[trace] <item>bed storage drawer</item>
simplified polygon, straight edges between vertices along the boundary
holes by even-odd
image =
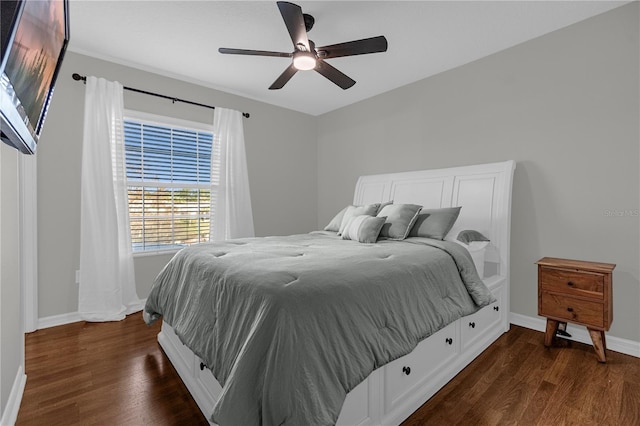
[[[384,410],[386,414],[402,404],[407,396],[414,394],[420,386],[424,385],[431,375],[452,361],[458,353],[460,345],[457,333],[457,322],[454,322],[421,342],[411,353],[388,364],[383,368],[384,380]]]
[[[196,364],[194,369],[195,373],[195,377],[199,384],[204,388],[208,395],[211,401],[217,401],[222,391],[222,389],[219,383],[215,378],[212,373],[202,361],[198,356],[195,356],[195,362]]]
[[[372,424],[378,416],[377,411],[379,407],[378,401],[374,398],[376,394],[375,388],[379,386],[378,371],[374,371],[371,375],[348,393],[335,426],[355,426]]]
[[[172,327],[167,324],[163,322],[162,327],[162,333],[166,334],[169,339],[176,344],[170,346],[175,350],[175,354],[181,358],[183,365],[187,367],[190,374],[193,374],[194,355],[192,351],[185,345],[183,344],[175,333]]]
[[[503,307],[504,305],[504,287],[500,286],[492,289],[497,301],[471,315],[466,316],[460,319],[461,325],[461,339],[464,350],[476,344],[485,338],[488,330],[493,329],[504,320],[505,311]]]

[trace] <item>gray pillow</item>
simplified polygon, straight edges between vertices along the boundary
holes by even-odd
[[[324,230],[327,231],[338,232],[340,228],[341,223],[345,213],[348,208],[348,206],[344,208],[338,213],[334,217],[327,226],[324,227]]]
[[[386,217],[377,217],[366,215],[360,215],[350,219],[342,234],[341,238],[345,240],[354,240],[363,243],[375,243],[377,239],[381,229],[385,222]]]
[[[460,212],[461,207],[453,207],[449,208],[433,209],[422,210],[409,234],[410,237],[423,237],[443,240],[457,219]]]
[[[483,242],[486,241],[490,241],[489,239],[479,232],[474,230],[463,230],[457,235],[457,240],[462,242],[468,245],[472,242],[479,241]]]
[[[379,207],[376,213],[377,216],[377,213],[381,213],[380,212],[385,206],[393,204],[393,200],[389,200],[391,201],[384,202],[380,204],[379,203]]]
[[[387,218],[380,232],[380,237],[396,240],[402,240],[406,238],[418,216],[422,206],[413,204],[390,204],[383,207],[378,214],[378,216],[386,216]]]
[[[348,206],[344,214],[338,231],[338,235],[341,235],[344,229],[351,218],[362,215],[375,216],[378,210],[380,203],[371,204],[362,206]]]

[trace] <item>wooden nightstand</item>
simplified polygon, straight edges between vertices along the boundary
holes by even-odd
[[[605,331],[609,330],[613,318],[612,301],[612,272],[616,265],[612,264],[545,257],[538,261],[538,314],[547,318],[545,337],[545,346],[550,346],[558,328],[558,324],[562,322],[569,322],[586,326],[590,335],[599,362],[606,362],[605,352],[606,346]]]

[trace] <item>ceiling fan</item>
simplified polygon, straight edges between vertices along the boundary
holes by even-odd
[[[281,89],[292,77],[299,70],[314,70],[322,75],[343,89],[347,89],[353,86],[356,82],[346,75],[326,62],[325,59],[382,52],[387,50],[387,41],[384,36],[380,36],[320,47],[316,47],[313,41],[308,39],[307,32],[311,30],[315,21],[312,15],[302,13],[301,7],[290,2],[278,1],[277,5],[291,37],[294,47],[294,51],[290,53],[256,50],[225,48],[219,48],[219,52],[223,54],[233,54],[292,58],[292,62],[289,66],[274,82],[269,88],[270,90]]]

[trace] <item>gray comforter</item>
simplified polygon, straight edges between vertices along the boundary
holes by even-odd
[[[224,388],[211,419],[221,425],[326,425],[335,423],[347,393],[377,368],[411,351],[418,342],[462,316],[472,313],[495,299],[478,277],[468,253],[456,243],[417,238],[368,244],[342,240],[333,233],[316,232],[302,235],[245,239],[192,246],[179,251],[157,277],[145,307],[145,319],[149,324],[162,316],[184,343],[203,359]]]

